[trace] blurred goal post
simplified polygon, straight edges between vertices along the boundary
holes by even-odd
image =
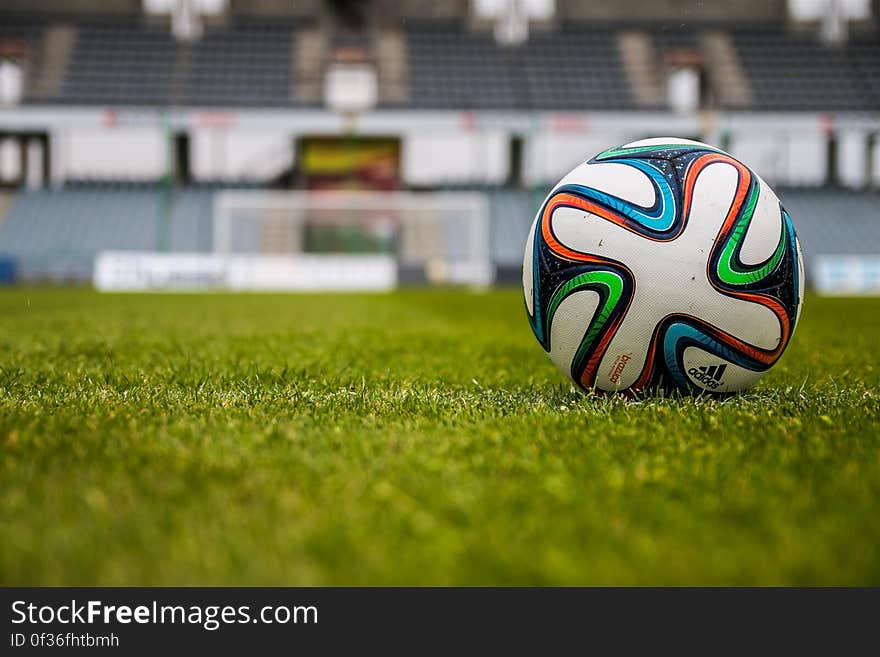
[[[213,251],[221,255],[367,254],[387,254],[397,262],[398,281],[487,287],[494,281],[494,267],[491,260],[489,238],[489,209],[486,195],[476,192],[272,191],[258,190],[219,191],[215,196],[213,222]]]

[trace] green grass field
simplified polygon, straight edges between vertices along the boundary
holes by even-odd
[[[0,583],[88,585],[657,584],[880,584],[880,369],[877,358],[880,300],[808,299],[799,329],[781,363],[752,392],[728,399],[653,399],[637,402],[578,394],[558,374],[529,332],[519,292],[408,291],[376,296],[99,295],[88,290],[20,290],[0,292],[0,482]]]

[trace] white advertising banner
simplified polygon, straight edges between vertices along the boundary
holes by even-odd
[[[216,290],[265,291],[388,291],[397,286],[397,265],[393,257],[384,255],[312,254],[282,255],[228,255],[193,253],[119,252],[100,252],[95,261],[93,280],[95,288],[102,291],[193,291]]]
[[[814,287],[818,293],[826,295],[880,295],[880,255],[857,255],[837,256],[821,255],[816,257],[812,270]]]

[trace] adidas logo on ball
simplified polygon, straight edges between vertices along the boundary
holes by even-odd
[[[725,363],[721,365],[703,366],[698,368],[694,367],[690,368],[687,372],[696,380],[703,384],[707,387],[714,390],[718,387],[720,383],[727,366]]]

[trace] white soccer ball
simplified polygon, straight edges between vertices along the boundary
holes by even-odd
[[[778,360],[792,337],[802,306],[804,274],[802,256],[791,219],[770,187],[747,167],[728,154],[703,143],[672,137],[642,140],[607,150],[575,168],[553,188],[537,214],[526,244],[523,268],[523,288],[529,321],[536,338],[559,368],[582,388],[636,393],[659,386],[694,393],[731,393],[751,386]]]

